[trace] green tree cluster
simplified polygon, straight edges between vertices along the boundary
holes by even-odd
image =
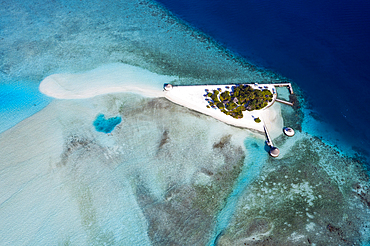
[[[254,89],[251,86],[242,84],[237,86],[232,86],[231,91],[213,90],[212,92],[208,92],[207,94],[209,105],[206,107],[218,108],[224,113],[233,117],[239,119],[243,117],[243,111],[249,110],[247,111],[257,110],[261,109],[267,106],[269,102],[271,102],[273,98],[271,91],[267,89],[262,90]]]

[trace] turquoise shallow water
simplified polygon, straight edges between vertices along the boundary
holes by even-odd
[[[42,109],[50,103],[52,99],[42,94],[38,90],[38,83],[32,82],[7,81],[0,84],[0,116],[2,120],[0,122],[0,133],[14,126],[21,121],[30,116],[34,114]]]
[[[102,114],[101,114],[97,116],[97,117],[93,123],[93,124],[95,128],[98,132],[111,133],[116,126],[117,125],[122,121],[121,117],[119,116],[108,118],[106,119],[104,115]]]

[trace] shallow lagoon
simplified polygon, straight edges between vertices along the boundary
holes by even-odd
[[[96,118],[93,124],[95,128],[98,132],[111,133],[113,130],[122,120],[120,116],[113,117],[106,119],[104,115],[105,114],[99,114]]]

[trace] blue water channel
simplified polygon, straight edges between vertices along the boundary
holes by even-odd
[[[208,244],[209,246],[213,246],[217,245],[217,241],[229,224],[231,219],[234,214],[239,198],[242,196],[244,191],[247,187],[252,182],[259,176],[262,166],[262,164],[266,162],[267,158],[270,158],[264,148],[264,145],[261,144],[261,140],[253,140],[252,142],[250,137],[245,141],[246,151],[246,157],[244,163],[243,169],[236,182],[232,192],[227,199],[225,206],[217,216],[216,221],[216,225],[214,230],[213,235]]]

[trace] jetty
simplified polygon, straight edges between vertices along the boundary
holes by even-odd
[[[266,138],[266,144],[271,147],[273,147],[273,143],[268,131],[267,127],[266,126],[264,122],[263,125],[263,126]]]
[[[286,101],[276,98],[275,101],[281,103],[291,106],[293,106],[293,103]]]
[[[264,122],[263,125],[266,137],[266,144],[270,147],[269,154],[273,157],[278,157],[280,153],[280,151],[277,147],[276,148],[273,144],[272,140],[270,136],[267,128],[265,124]]]

